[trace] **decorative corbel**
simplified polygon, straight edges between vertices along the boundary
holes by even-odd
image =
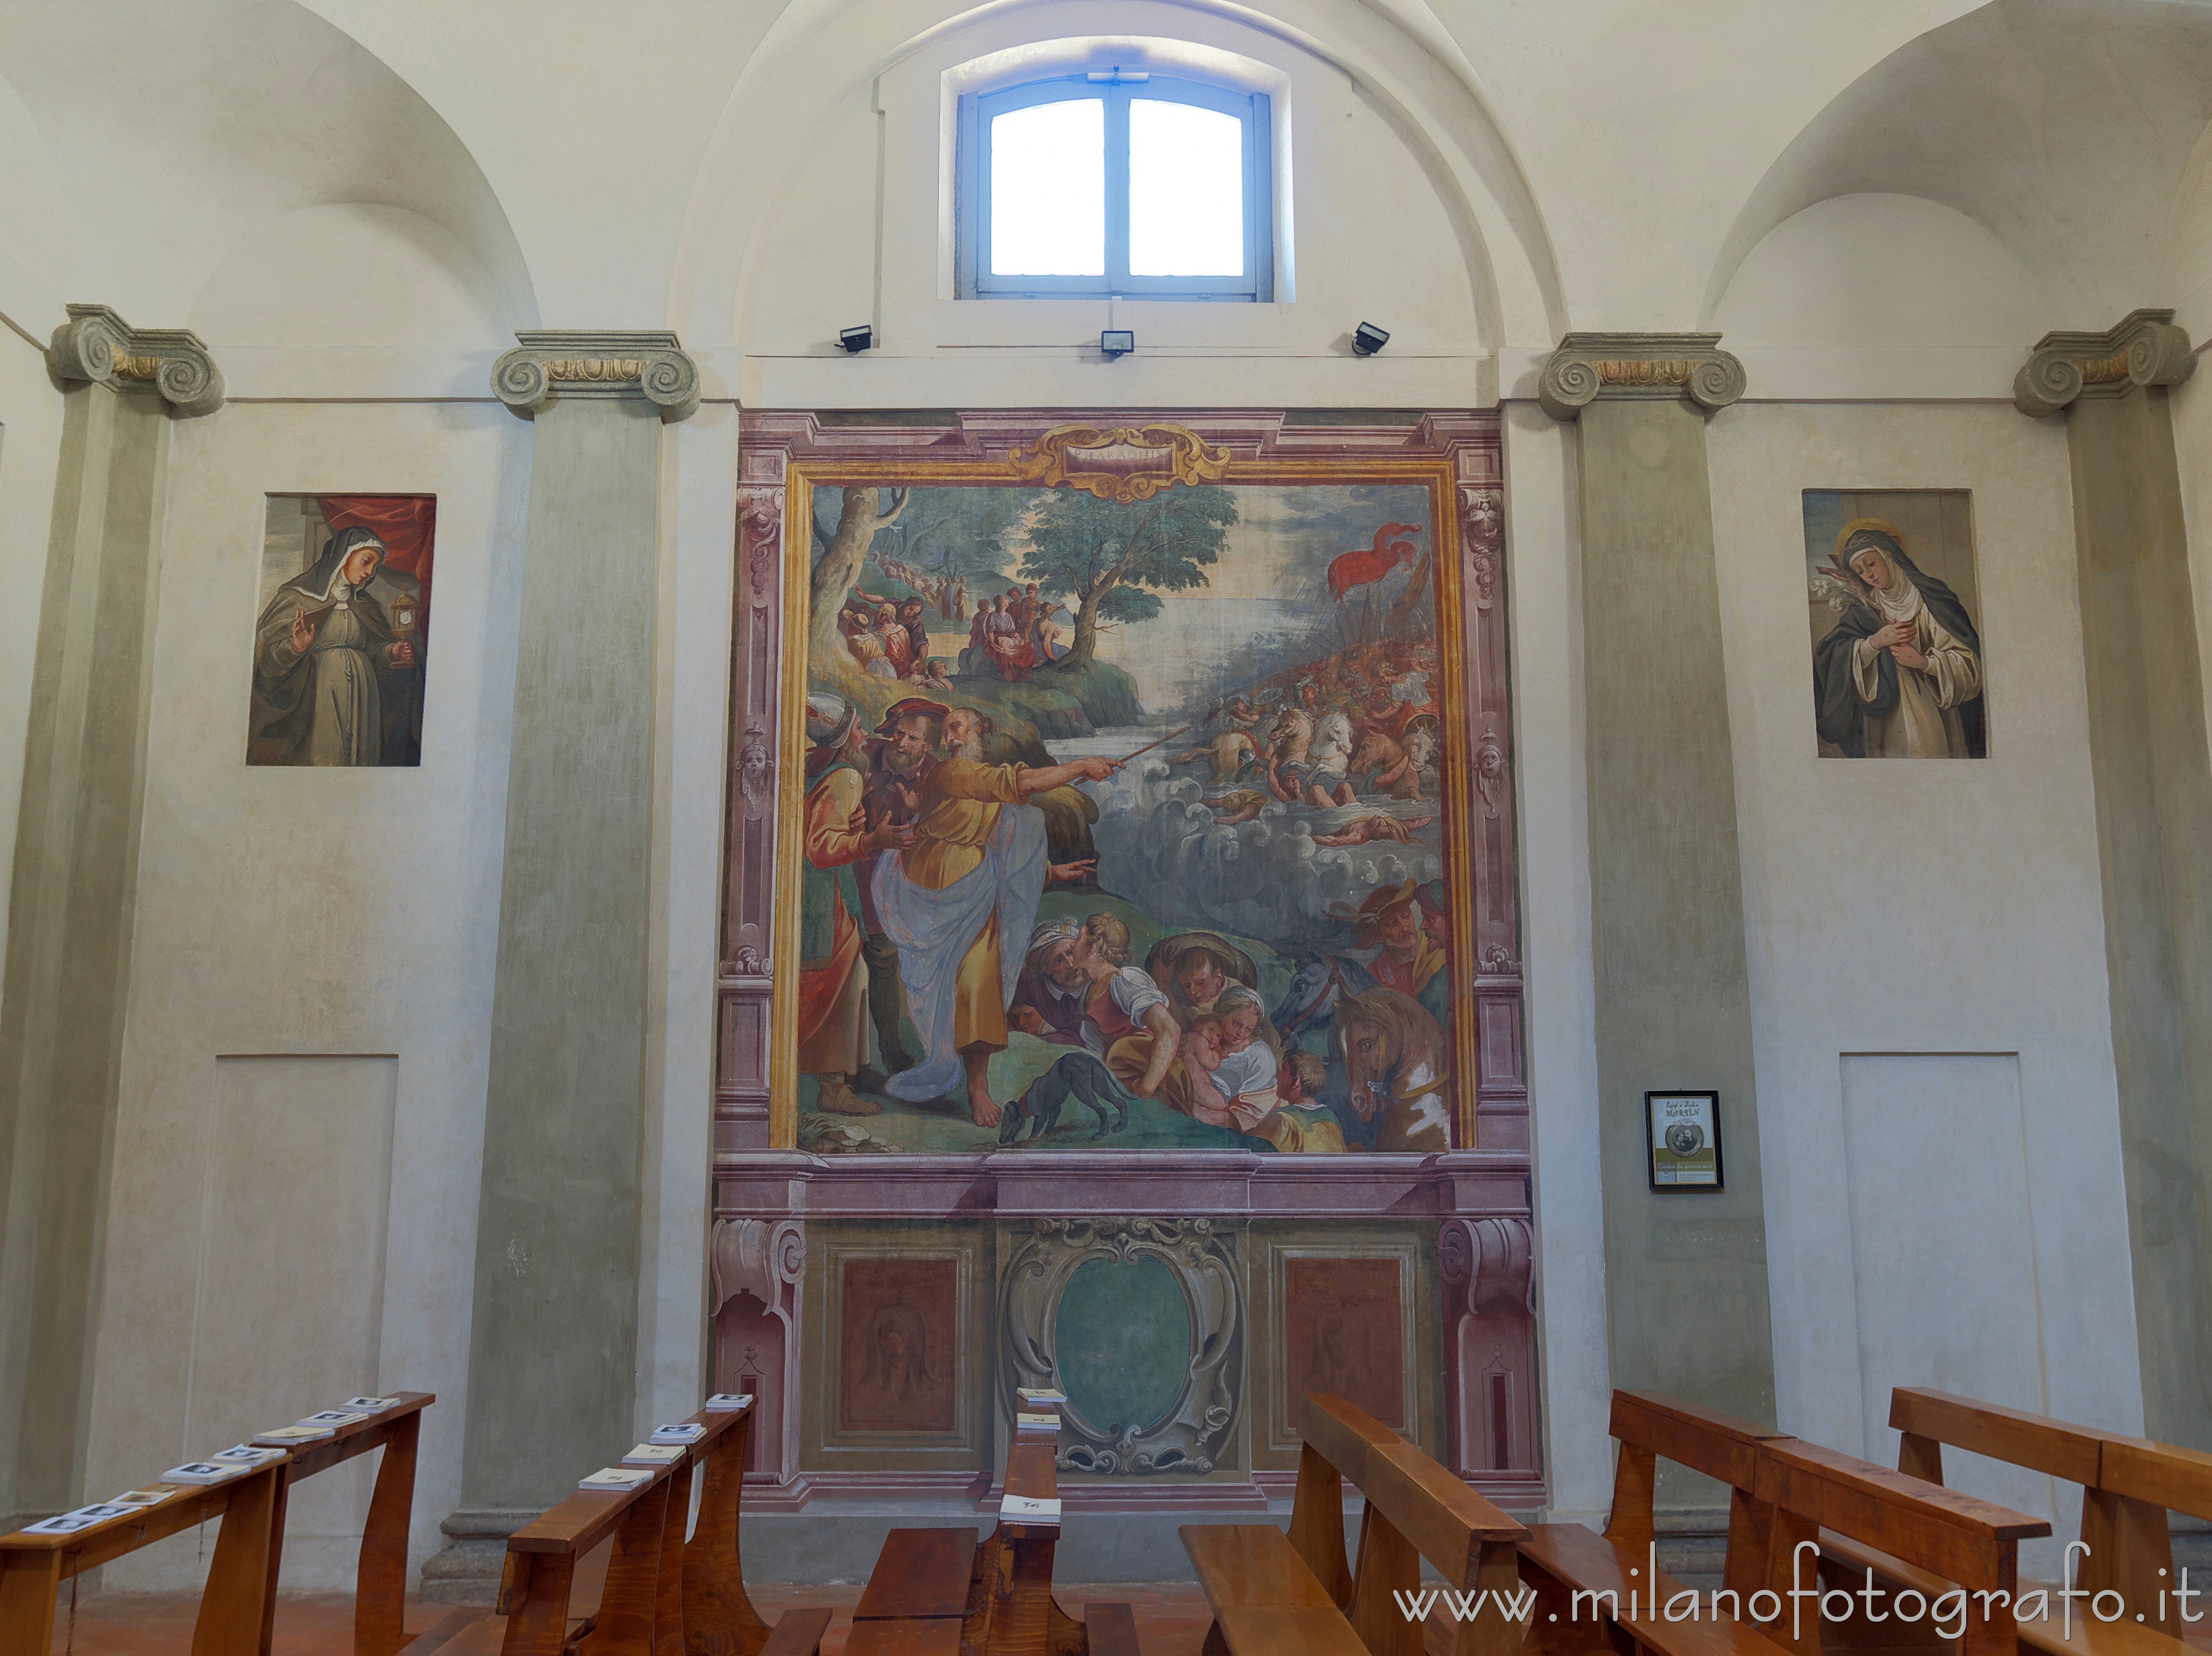
[[[46,354],[50,371],[64,381],[100,383],[124,391],[151,387],[179,416],[189,417],[212,413],[223,405],[224,383],[204,342],[187,329],[134,329],[108,306],[70,303],[67,309],[70,320],[55,331]]]
[[[592,332],[555,331],[517,332],[518,348],[504,353],[495,364],[492,386],[500,399],[517,413],[529,418],[558,398],[641,398],[657,405],[664,423],[686,420],[699,405],[701,393],[698,368],[673,332],[662,331]]]
[[[2081,397],[2119,397],[2138,387],[2182,383],[2194,370],[2197,362],[2186,330],[2172,324],[2171,309],[2144,308],[2133,311],[2113,328],[2101,332],[2053,332],[2044,336],[2014,379],[2014,407],[2032,417],[2043,418],[2066,408]]]
[[[1686,400],[1707,416],[1735,401],[1746,390],[1747,374],[1738,357],[1716,348],[1719,333],[1682,334],[1571,332],[1565,336],[1539,376],[1538,399],[1542,408],[1557,420],[1574,420],[1586,405],[1597,399]]]

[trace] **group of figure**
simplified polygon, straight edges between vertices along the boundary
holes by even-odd
[[[799,1068],[817,1078],[817,1108],[830,1114],[874,1115],[880,1108],[854,1087],[921,1104],[963,1089],[975,1124],[996,1128],[1001,1113],[988,1087],[988,1059],[1008,1044],[1006,1014],[1023,960],[1000,941],[1028,937],[1046,885],[1089,881],[1093,862],[1050,863],[1039,795],[1113,775],[1119,763],[1091,757],[1048,767],[986,762],[990,721],[978,712],[914,696],[894,703],[872,732],[843,697],[821,693],[807,698]],[[924,1050],[908,1053],[901,1031],[910,1020]],[[871,1032],[881,1067],[866,1063]]]
[[[1001,1129],[1003,1106],[989,1092],[988,1063],[1016,1030],[1073,1049],[1029,1091],[1051,1081],[1120,1099],[1153,1099],[1188,1117],[1294,1152],[1449,1148],[1443,1010],[1443,914],[1440,895],[1407,888],[1379,892],[1351,919],[1367,959],[1343,959],[1323,985],[1303,972],[1272,1016],[1264,1006],[1252,957],[1218,933],[1188,930],[1162,938],[1136,965],[1127,922],[1110,909],[1036,923],[1036,909],[1048,886],[1090,884],[1093,863],[1048,860],[1041,795],[1113,776],[1121,762],[1091,757],[1048,766],[988,763],[989,721],[979,712],[913,697],[895,703],[872,730],[844,698],[822,692],[807,698],[798,1068],[817,1080],[816,1109],[832,1116],[880,1113],[869,1092],[916,1104],[961,1095],[976,1127]],[[1325,1038],[1328,1058],[1299,1043]],[[909,1024],[922,1051],[907,1050]]]
[[[900,600],[868,593],[855,586],[839,612],[838,630],[848,650],[863,670],[874,676],[902,680],[936,691],[951,689],[942,661],[929,655],[929,635],[923,600],[914,596]]]
[[[978,677],[991,673],[1005,682],[1026,682],[1035,667],[1048,664],[1066,654],[1068,647],[1059,642],[1061,633],[1053,601],[1041,596],[1038,583],[1030,582],[986,599],[980,604],[970,624],[968,646],[961,658],[962,674]]]
[[[1350,1147],[1437,1151],[1450,1148],[1445,1094],[1449,1068],[1442,1022],[1428,1006],[1397,985],[1435,976],[1439,961],[1408,960],[1394,978],[1371,972],[1321,1010],[1319,995],[1293,992],[1271,1017],[1264,1007],[1253,959],[1224,935],[1203,929],[1172,934],[1154,943],[1141,967],[1133,963],[1128,926],[1115,912],[1105,910],[1045,922],[1032,934],[1008,1019],[1015,1027],[1049,1042],[1083,1050],[1054,1067],[1100,1063],[1120,1090],[1292,1153],[1341,1152]],[[1389,913],[1411,916],[1417,957],[1428,943],[1417,900],[1399,893]],[[1331,1059],[1300,1043],[1310,1032],[1324,1036]],[[1301,1020],[1295,1028],[1282,1021],[1293,1010]],[[1376,928],[1390,923],[1378,904]]]
[[[965,575],[931,575],[905,559],[872,553],[869,558],[890,578],[902,581],[922,597],[941,615],[956,622],[968,619],[969,592]]]
[[[1388,640],[1352,648],[1279,675],[1251,691],[1232,694],[1211,711],[1200,740],[1170,762],[1208,767],[1209,805],[1217,820],[1233,826],[1257,817],[1271,801],[1321,810],[1358,804],[1362,795],[1416,802],[1435,800],[1439,791],[1440,718],[1433,643],[1415,640]],[[1434,816],[1404,817],[1378,812],[1314,837],[1316,845],[1352,845],[1382,839],[1407,843]]]
[[[1032,933],[1009,1016],[1015,1027],[1052,1043],[1081,1048],[1103,1064],[1118,1086],[1135,1097],[1156,1099],[1197,1121],[1259,1137],[1286,1151],[1343,1150],[1346,1143],[1333,1118],[1319,1111],[1328,1068],[1315,1053],[1285,1050],[1263,1008],[1249,957],[1213,932],[1188,932],[1162,939],[1140,967],[1132,964],[1129,928],[1115,912],[1101,911],[1048,922]]]

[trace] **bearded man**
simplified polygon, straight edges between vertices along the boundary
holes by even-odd
[[[895,947],[909,1015],[922,1037],[925,1060],[887,1083],[891,1095],[916,1103],[939,1098],[963,1080],[972,1119],[980,1127],[996,1127],[1001,1111],[988,1088],[988,1058],[1008,1044],[1006,1017],[1043,887],[1051,880],[1085,881],[1095,868],[1089,861],[1054,866],[1047,861],[1043,812],[1028,802],[1037,794],[1079,782],[1108,780],[1121,763],[1089,757],[1054,766],[991,765],[981,759],[986,723],[978,713],[910,697],[891,707],[877,733],[884,743],[879,761],[912,805],[917,834],[912,846],[879,858],[870,881],[874,907]]]
[[[817,1110],[833,1114],[872,1115],[879,1106],[851,1090],[850,1078],[863,1068],[869,976],[864,956],[864,906],[857,873],[879,852],[912,844],[916,831],[911,823],[867,825],[862,766],[866,757],[857,710],[838,696],[818,692],[805,701],[805,728],[809,740],[804,813],[798,1069],[817,1079]]]

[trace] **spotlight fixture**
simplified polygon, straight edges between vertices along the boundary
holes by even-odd
[[[1133,353],[1136,348],[1133,330],[1103,330],[1100,336],[1099,348],[1103,355],[1109,358],[1116,358]]]
[[[876,344],[872,326],[864,325],[842,329],[838,336],[838,342],[845,351],[850,354],[856,354],[871,349]]]
[[[1388,342],[1390,337],[1389,333],[1369,322],[1362,321],[1354,331],[1352,342],[1355,353],[1363,356],[1370,356],[1378,352]]]

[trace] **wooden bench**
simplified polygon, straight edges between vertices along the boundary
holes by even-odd
[[[2045,1652],[2170,1650],[2185,1627],[2167,1594],[2176,1585],[2167,1513],[2212,1517],[2212,1456],[1923,1388],[1897,1388],[1893,1392],[1890,1424],[1900,1432],[1899,1469],[1937,1483],[1942,1482],[1944,1445],[2065,1480],[2082,1487],[2081,1537],[2090,1549],[2078,1557],[2076,1587],[2089,1592],[2118,1592],[2123,1604],[2120,1621],[2100,1623],[2079,1599],[2070,1617],[2057,1614],[2020,1624],[2021,1640]]]
[[[1648,1558],[1656,1546],[1655,1495],[1657,1459],[1666,1458],[1729,1486],[1730,1495],[1723,1586],[1746,1594],[1762,1584],[1772,1510],[1755,1495],[1759,1447],[1764,1443],[1785,1440],[1790,1434],[1655,1393],[1617,1389],[1613,1395],[1609,1431],[1620,1444],[1613,1497],[1605,1535],[1607,1539],[1644,1549]]]
[[[1761,1445],[1756,1494],[1774,1509],[1765,1586],[1781,1595],[1801,1583],[1856,1592],[1869,1580],[1889,1592],[1901,1586],[1928,1596],[1961,1589],[1984,1597],[1967,1604],[1963,1636],[1954,1642],[1960,1656],[2014,1656],[2019,1641],[2010,1599],[2017,1586],[2017,1547],[2021,1539],[2051,1533],[2048,1523],[1911,1476],[1795,1439]],[[1817,1600],[1795,1618],[1785,1612],[1768,1630],[1770,1638],[1804,1656],[1820,1656],[1828,1627],[1840,1642],[1905,1643],[1905,1625],[1925,1626],[1934,1641],[1933,1621],[1893,1626],[1870,1641],[1864,1635],[1876,1626],[1862,1608],[1850,1620],[1824,1623]],[[1801,1559],[1818,1562],[1808,1579]]]
[[[399,1392],[394,1407],[335,1430],[334,1436],[293,1448],[277,1481],[258,1649],[263,1656],[272,1649],[276,1604],[290,1490],[299,1481],[374,1451],[381,1450],[357,1563],[354,1643],[355,1656],[394,1656],[409,1641],[404,1629],[409,1537],[421,1411],[436,1400],[434,1393]],[[454,1630],[477,1618],[477,1611],[456,1611],[424,1634],[425,1650],[433,1649]]]
[[[1731,1490],[1723,1592],[1734,1592],[1739,1610],[1765,1582],[1773,1511],[1758,1492],[1760,1452],[1767,1444],[1789,1441],[1786,1434],[1654,1393],[1617,1389],[1613,1397],[1609,1430],[1619,1443],[1613,1505],[1602,1536],[1575,1523],[1533,1525],[1519,1549],[1521,1581],[1536,1595],[1527,1648],[1540,1656],[1636,1647],[1675,1656],[1779,1656],[1774,1646],[1753,1623],[1711,1612],[1694,1621],[1666,1619],[1664,1606],[1692,1590],[1656,1567],[1655,1499],[1657,1460],[1666,1459],[1713,1478]]]
[[[788,1610],[772,1628],[757,1613],[743,1586],[738,1550],[738,1510],[752,1409],[700,1414],[690,1417],[708,1431],[639,1489],[621,1493],[580,1490],[510,1537],[497,1613],[474,1623],[424,1656],[814,1656],[832,1616],[826,1607]],[[599,1609],[581,1622],[570,1614],[577,1563],[611,1537],[612,1545]],[[698,1524],[686,1541],[692,1479],[703,1471]]]
[[[1184,1526],[1181,1533],[1214,1615],[1204,1648],[1212,1656],[1414,1656],[1424,1650],[1425,1623],[1407,1618],[1399,1594],[1419,1595],[1424,1558],[1457,1592],[1511,1592],[1516,1585],[1515,1548],[1528,1531],[1395,1432],[1338,1397],[1309,1393],[1302,1403],[1300,1468],[1288,1533],[1267,1525]],[[1450,1621],[1451,1610],[1431,1600],[1449,1622],[1443,1645],[1448,1651],[1504,1656],[1520,1647],[1523,1631],[1504,1608],[1485,1604],[1469,1622]],[[1343,1486],[1349,1481],[1365,1499],[1356,1565],[1346,1557],[1343,1537]]]
[[[1057,1518],[1032,1519],[1002,1515],[991,1533],[980,1541],[971,1527],[898,1529],[890,1531],[857,1609],[848,1655],[933,1651],[951,1633],[948,1654],[964,1647],[980,1656],[1138,1656],[1133,1610],[1127,1604],[1087,1604],[1079,1621],[1060,1606],[1052,1592],[1054,1562],[1061,1525]],[[1012,1499],[1058,1500],[1056,1438],[1019,1438],[1009,1451],[1003,1493]]]
[[[264,1648],[264,1613],[275,1575],[280,1506],[287,1462],[281,1458],[220,1484],[185,1488],[158,1505],[117,1516],[69,1534],[16,1533],[0,1537],[0,1656],[48,1656],[53,1635],[58,1593],[61,1584],[84,1572],[216,1518],[222,1519],[194,1629],[191,1656],[257,1656]]]

